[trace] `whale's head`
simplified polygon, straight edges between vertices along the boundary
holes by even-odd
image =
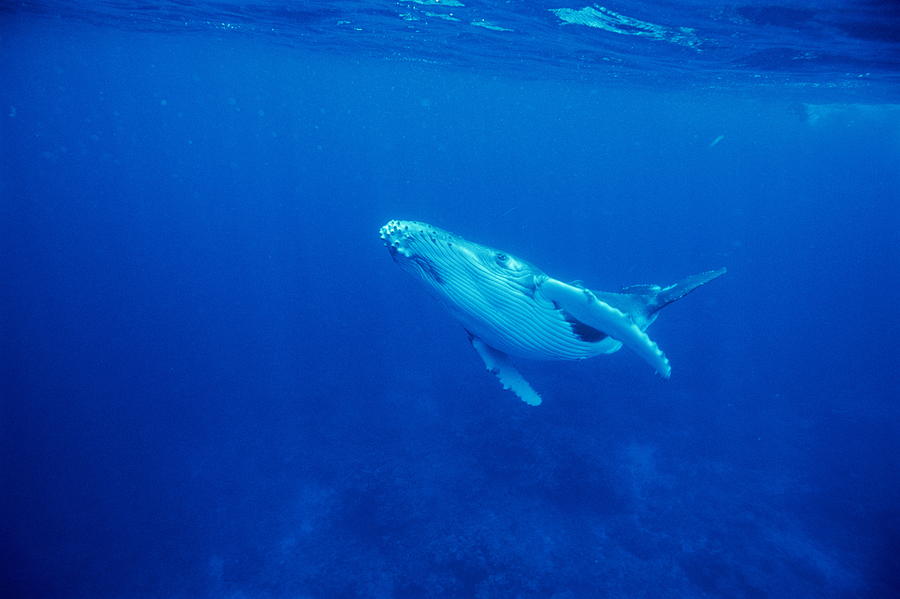
[[[456,299],[461,294],[482,295],[490,289],[522,292],[529,295],[533,293],[536,276],[542,276],[541,272],[529,263],[502,251],[469,241],[452,233],[426,223],[414,221],[391,220],[380,229],[380,235],[395,262],[405,270],[417,276],[437,290]]]

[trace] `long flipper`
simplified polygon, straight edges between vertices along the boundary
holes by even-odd
[[[552,301],[579,320],[619,341],[634,351],[655,368],[658,373],[665,378],[669,377],[671,370],[668,360],[661,350],[637,324],[623,312],[601,300],[588,289],[567,284],[549,277],[539,285],[542,295]]]
[[[497,376],[504,389],[509,389],[529,405],[536,406],[541,403],[541,397],[530,385],[513,365],[508,355],[486,344],[480,338],[470,335],[470,340],[475,350],[481,357],[487,369]]]

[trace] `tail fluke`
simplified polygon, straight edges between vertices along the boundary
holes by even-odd
[[[658,290],[652,298],[649,298],[647,308],[649,316],[675,301],[680,299],[697,288],[723,275],[728,271],[725,267],[720,269],[708,271],[689,276],[673,284]]]
[[[726,269],[722,268],[693,275],[665,287],[657,285],[634,285],[623,288],[619,293],[598,293],[599,298],[629,315],[635,323],[643,330],[655,321],[657,314],[661,309],[686,295],[695,289],[721,276],[726,273]]]

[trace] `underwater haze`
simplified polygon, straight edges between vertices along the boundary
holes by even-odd
[[[895,3],[872,1],[633,2],[452,0],[70,2],[6,1],[0,7],[0,596],[12,598],[384,598],[884,598],[900,596],[900,325],[900,11]],[[544,402],[530,407],[501,386],[468,342],[465,330],[420,283],[396,266],[377,232],[390,218],[424,221],[527,260],[554,277],[610,292],[635,283],[667,285],[694,273],[725,267],[728,273],[667,308],[647,332],[672,361],[668,381],[628,349],[584,361],[516,361]]]

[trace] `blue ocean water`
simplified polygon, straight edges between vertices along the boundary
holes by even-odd
[[[891,2],[617,2],[613,4],[431,0],[315,2],[116,2],[0,2],[0,395],[1,596],[6,597],[276,598],[891,597],[900,594],[900,388],[896,356],[900,291],[900,10]],[[673,362],[672,379],[664,381],[631,351],[579,362],[520,362],[522,373],[544,396],[543,406],[527,407],[486,372],[463,330],[418,283],[395,266],[377,233],[390,218],[419,219],[524,257],[554,276],[606,291],[637,283],[668,284],[688,274],[725,266],[729,274],[666,309],[649,331]]]

